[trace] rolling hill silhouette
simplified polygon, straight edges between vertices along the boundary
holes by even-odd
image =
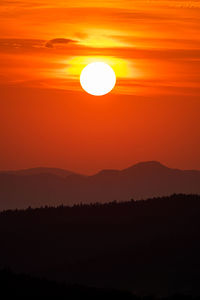
[[[4,270],[0,270],[0,277],[1,295],[6,295],[6,299],[10,298],[12,299],[19,298],[19,299],[23,298],[36,299],[40,297],[48,298],[53,299],[75,299],[100,300],[105,299],[112,300],[110,299],[121,300],[143,300],[143,298],[136,296],[129,292],[110,289],[101,289],[84,286],[74,285],[68,285],[55,281],[33,277],[29,275],[23,274],[16,274],[6,269],[2,269]],[[197,300],[191,297],[186,300]],[[156,298],[152,298],[151,300],[156,300]],[[162,300],[168,300],[167,298]]]
[[[34,209],[8,211],[0,213],[0,235],[1,239],[0,256],[0,269],[9,269],[18,274],[22,273],[59,282],[64,281],[68,284],[110,289],[126,290],[138,295],[171,295],[176,293],[200,296],[200,230],[200,196],[194,195],[173,195],[169,197],[156,198],[143,201],[131,201],[127,202],[86,205],[79,205],[72,207],[50,207]],[[9,288],[12,282],[9,278]],[[44,289],[46,283],[41,283]]]
[[[137,200],[157,196],[163,196],[175,193],[194,194],[200,194],[200,171],[171,169],[155,161],[139,163],[123,170],[103,170],[96,174],[91,176],[86,176],[72,173],[68,171],[56,169],[41,168],[15,172],[0,172],[0,210],[7,209],[34,207],[38,207],[46,205],[72,205],[78,203],[87,203],[116,201],[126,201],[132,198]]]
[[[37,168],[24,169],[20,170],[2,171],[0,171],[0,174],[4,174],[21,175],[32,175],[49,174],[54,175],[65,178],[66,177],[70,175],[74,175],[77,173],[63,169],[57,168],[39,167],[35,167]]]

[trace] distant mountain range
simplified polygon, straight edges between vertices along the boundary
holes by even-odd
[[[116,200],[119,201],[126,201],[132,198],[136,200],[145,199],[150,197],[165,196],[176,193],[193,194],[200,194],[200,171],[194,170],[182,170],[169,168],[156,161],[142,162],[134,165],[126,169],[120,170],[103,170],[96,174],[91,176],[80,175],[67,170],[50,168],[37,168],[15,171],[0,171],[0,210],[9,209],[33,207],[38,207],[48,205],[55,206],[63,204],[70,205],[81,203],[107,202]]]
[[[49,174],[56,175],[61,177],[65,177],[67,176],[77,174],[74,172],[63,169],[57,168],[39,167],[35,167],[37,168],[24,169],[20,170],[2,171],[0,171],[0,175],[2,174],[6,174],[23,175],[32,175],[45,174]]]

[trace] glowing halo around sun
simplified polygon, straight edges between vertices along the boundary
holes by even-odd
[[[95,62],[88,64],[82,71],[80,77],[80,83],[83,89],[88,93],[95,96],[100,96],[104,95],[108,93],[114,88],[116,81],[116,77],[115,73],[111,67],[107,64],[103,62]]]

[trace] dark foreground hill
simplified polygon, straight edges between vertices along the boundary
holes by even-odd
[[[38,278],[23,274],[17,274],[13,273],[8,270],[0,270],[0,277],[1,295],[4,295],[4,300],[11,297],[15,299],[19,297],[21,298],[36,299],[43,297],[46,299],[48,298],[53,299],[70,299],[79,300],[83,299],[92,300],[153,300],[196,300],[200,297],[195,297],[191,295],[186,295],[180,294],[162,298],[153,296],[146,296],[142,297],[129,292],[111,289],[103,289],[91,287],[87,287],[76,285],[68,285],[65,283],[61,283],[44,279]]]
[[[43,297],[46,299],[48,298],[53,299],[77,299],[102,300],[106,299],[125,300],[140,300],[142,299],[134,295],[129,292],[114,290],[93,288],[91,287],[86,287],[75,285],[67,285],[67,284],[34,277],[23,274],[17,274],[13,273],[8,270],[0,270],[0,279],[1,295],[6,295],[7,297],[11,297],[15,299],[19,297],[25,297],[28,299],[37,299]]]
[[[149,197],[170,195],[174,193],[195,194],[200,194],[200,171],[190,170],[191,171],[172,169],[168,168],[157,162],[147,162],[137,164],[129,168],[122,170],[104,170],[92,176],[85,176],[76,174],[72,174],[68,171],[57,169],[40,169],[42,168],[4,173],[0,172],[0,210],[7,209],[34,207],[39,207],[45,205],[73,205],[77,203],[106,202],[117,200],[118,201],[127,201],[132,198],[137,199],[145,199]]]
[[[0,268],[10,268],[11,270],[62,282],[63,280],[70,284],[75,284],[103,288],[128,290],[138,295],[170,295],[176,293],[195,295],[200,295],[200,196],[190,195],[175,195],[168,197],[150,199],[145,201],[88,205],[72,207],[30,209],[23,211],[8,211],[0,214],[0,235],[1,239],[0,256]]]

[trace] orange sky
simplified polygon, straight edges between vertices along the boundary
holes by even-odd
[[[200,169],[200,23],[200,1],[142,0],[107,1],[13,0],[1,0],[0,5],[0,163],[0,169],[14,169],[41,166],[60,167],[90,174],[104,168],[124,168],[139,161],[150,160],[158,160],[172,167]],[[113,67],[117,76],[117,85],[111,93],[102,97],[91,96],[82,91],[79,81],[80,72],[87,63],[98,60],[105,61]]]

